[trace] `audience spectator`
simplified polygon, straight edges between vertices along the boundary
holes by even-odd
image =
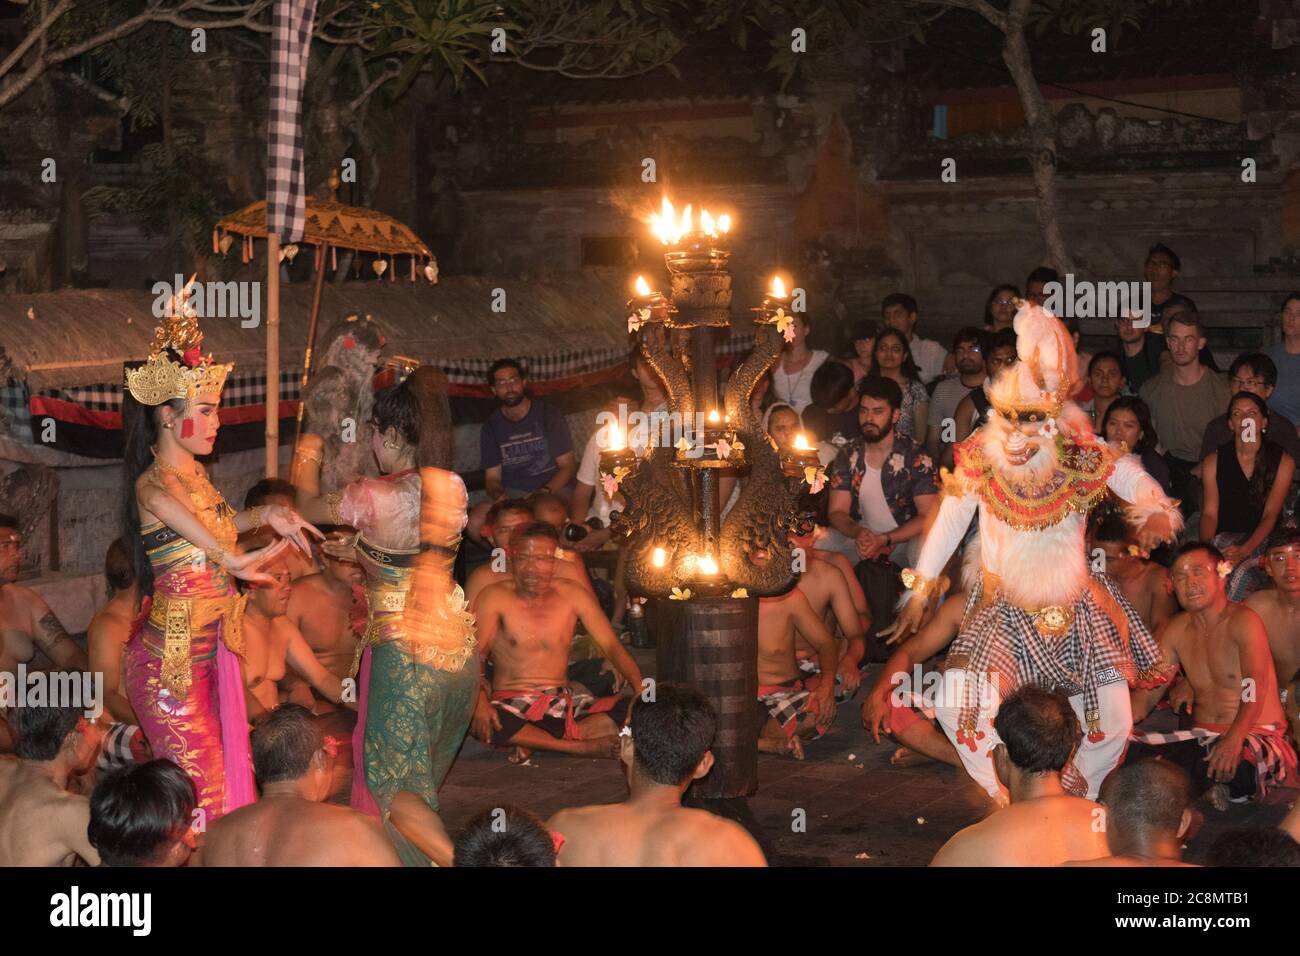
[[[1044,289],[1047,284],[1060,281],[1060,275],[1056,270],[1049,267],[1041,266],[1031,271],[1026,279],[1025,287],[1026,291],[1025,298],[1036,305],[1043,306],[1047,297]]]
[[[1010,804],[982,821],[958,832],[937,853],[930,866],[1053,866],[1072,860],[1095,860],[1107,855],[1106,837],[1097,823],[1102,812],[1097,803],[1067,793],[1061,784],[1061,774],[1077,748],[1081,733],[1080,722],[1065,694],[1026,684],[1001,702],[993,724],[998,740],[992,751],[995,772],[1009,793]]]
[[[252,485],[245,494],[244,509],[268,505],[279,505],[290,508],[296,508],[296,490],[294,485],[282,478],[264,478]],[[287,548],[281,555],[292,580],[315,573],[319,570],[312,558],[295,548]],[[278,536],[269,525],[263,524],[260,528],[240,536],[239,541],[245,551],[250,551],[272,544]]]
[[[1137,393],[1148,380],[1154,378],[1169,362],[1168,348],[1164,336],[1153,331],[1150,323],[1135,313],[1121,316],[1116,319],[1118,346],[1115,350],[1121,357],[1123,374],[1130,390]]]
[[[1161,564],[1146,557],[1135,546],[1132,528],[1119,509],[1103,509],[1097,512],[1089,533],[1089,551],[1095,558],[1099,549],[1102,553],[1105,573],[1119,585],[1121,591],[1152,634],[1156,634],[1177,609],[1172,597],[1172,587],[1168,572]]]
[[[1225,376],[1206,367],[1198,357],[1206,342],[1199,316],[1193,312],[1182,312],[1170,319],[1165,333],[1172,362],[1157,375],[1142,385],[1140,395],[1150,408],[1153,422],[1165,450],[1165,459],[1170,471],[1174,496],[1180,500],[1185,515],[1195,512],[1196,491],[1193,471],[1196,467],[1202,439],[1209,423],[1227,406],[1232,394]]]
[[[776,401],[785,402],[801,412],[811,401],[811,381],[818,368],[830,357],[828,352],[821,350],[811,350],[807,343],[807,336],[811,328],[811,321],[805,313],[795,313],[792,328],[794,337],[784,345],[781,358],[771,372],[772,378],[771,392]]]
[[[192,781],[180,767],[168,760],[158,759],[109,773],[99,780],[90,799],[89,841],[99,854],[102,865],[108,867],[179,867],[187,864],[197,845],[198,831],[195,826],[196,795]]]
[[[1256,867],[1300,867],[1300,845],[1293,836],[1281,829],[1266,827],[1242,827],[1225,831],[1211,846],[1207,855],[1207,866],[1223,868]]]
[[[553,867],[557,865],[557,847],[562,841],[548,830],[545,824],[533,814],[512,806],[486,808],[471,819],[455,838],[455,867]]]
[[[867,595],[875,630],[884,630],[892,620],[897,589],[897,570],[890,561],[912,564],[927,518],[939,499],[934,461],[916,442],[896,433],[895,426],[899,419],[902,394],[896,381],[871,375],[859,385],[859,434],[841,450],[832,469],[829,519],[831,526],[857,544],[859,578]]]
[[[1193,820],[1190,786],[1187,774],[1181,767],[1160,758],[1122,765],[1115,769],[1102,784],[1099,799],[1105,810],[1105,829],[1106,841],[1111,855],[1102,859],[1066,864],[1093,867],[1146,866],[1164,867],[1192,865],[1182,863],[1182,841]]]
[[[467,531],[480,544],[486,544],[481,535],[481,528],[490,505],[505,498],[524,496],[540,490],[568,495],[576,470],[571,435],[563,414],[539,399],[527,395],[528,380],[519,362],[513,359],[499,359],[490,367],[487,379],[500,405],[482,425],[480,435],[480,459],[488,498],[471,509]]]
[[[1126,383],[1123,370],[1123,359],[1111,350],[1103,350],[1094,354],[1086,366],[1080,361],[1080,368],[1086,368],[1091,397],[1085,401],[1081,397],[1080,404],[1091,415],[1095,428],[1099,428],[1108,408],[1122,393]]]
[[[1269,415],[1264,399],[1254,393],[1242,391],[1233,396],[1229,408],[1229,422],[1234,436],[1206,457],[1202,466],[1204,498],[1200,521],[1200,539],[1213,542],[1234,569],[1228,585],[1228,599],[1238,601],[1267,584],[1267,575],[1259,565],[1265,543],[1277,525],[1295,470],[1295,459],[1264,434]]]
[[[1267,426],[1263,436],[1275,442],[1294,459],[1300,460],[1300,437],[1295,424],[1269,402],[1277,384],[1277,366],[1266,354],[1258,353],[1243,353],[1233,361],[1229,369],[1229,387],[1234,395],[1244,391],[1253,393],[1269,403]],[[1201,447],[1201,459],[1233,439],[1233,433],[1226,411],[1207,424]]]
[[[870,371],[874,354],[874,346],[881,330],[881,323],[871,320],[863,320],[855,323],[851,332],[851,344],[854,354],[848,363],[853,373],[855,387]]]
[[[1151,284],[1151,323],[1158,327],[1163,325],[1166,317],[1166,308],[1172,305],[1182,306],[1186,311],[1197,312],[1197,305],[1192,299],[1173,290],[1173,284],[1181,270],[1181,261],[1177,254],[1164,243],[1156,243],[1149,248],[1144,268],[1144,279]]]
[[[803,425],[801,416],[793,407],[785,403],[778,402],[769,406],[762,418],[763,429],[775,443],[779,451],[786,451],[793,447],[794,438],[801,432]]]
[[[121,685],[121,671],[122,655],[130,635],[132,621],[137,616],[139,603],[135,577],[129,553],[123,539],[119,537],[110,544],[105,559],[105,576],[108,587],[108,600],[95,614],[87,629],[87,645],[91,672],[103,674],[104,708],[114,720],[130,726],[138,725],[137,719]]]
[[[959,402],[954,413],[956,428],[956,443],[964,441],[985,419],[991,406],[986,390],[998,374],[1014,365],[1018,359],[1015,332],[1011,329],[1003,329],[988,336],[984,356],[985,380],[981,385],[971,388]]]
[[[1266,545],[1264,564],[1273,587],[1257,591],[1249,596],[1244,603],[1259,615],[1264,624],[1283,705],[1290,723],[1292,740],[1300,741],[1300,713],[1295,696],[1300,677],[1300,531],[1292,524],[1278,529]]]
[[[989,332],[996,332],[1013,327],[1013,322],[1017,307],[1017,300],[1021,298],[1021,293],[1016,286],[1009,284],[1000,284],[991,291],[986,301],[983,324]]]
[[[1151,412],[1145,401],[1135,396],[1119,396],[1110,403],[1102,416],[1098,433],[1111,445],[1125,444],[1130,453],[1138,456],[1144,468],[1161,486],[1166,495],[1173,495],[1172,482],[1169,467],[1158,451],[1158,436],[1151,421]]]
[[[755,840],[741,825],[704,810],[683,808],[680,801],[689,785],[707,775],[715,762],[710,748],[716,732],[717,719],[711,704],[697,689],[660,683],[652,700],[638,699],[632,708],[626,733],[620,738],[622,763],[628,768],[629,798],[623,803],[571,808],[560,811],[546,825],[561,838],[558,864],[565,866],[766,866],[764,855]]]
[[[928,411],[930,398],[921,378],[905,334],[892,328],[883,331],[876,341],[874,374],[898,383],[902,393],[901,412],[896,429],[898,434],[924,444],[928,425]]]
[[[18,663],[47,667],[50,663],[59,668],[81,671],[88,670],[88,656],[67,632],[44,598],[36,590],[17,583],[21,560],[22,540],[17,519],[0,513],[0,672],[14,673]]]
[[[956,438],[956,410],[961,401],[971,390],[982,386],[987,377],[984,352],[991,337],[982,330],[969,326],[958,331],[953,340],[953,353],[957,375],[940,381],[935,388],[929,404],[929,412],[925,443],[927,450],[936,461],[944,460]]]
[[[1292,292],[1283,303],[1281,316],[1282,340],[1269,348],[1267,354],[1273,361],[1277,370],[1278,390],[1270,397],[1272,405],[1292,422],[1300,423],[1300,292]]]
[[[1075,383],[1070,398],[1081,404],[1091,402],[1093,397],[1090,380],[1087,373],[1091,363],[1092,354],[1085,351],[1080,347],[1081,326],[1077,317],[1067,316],[1061,320],[1065,325],[1071,336],[1072,342],[1075,348],[1080,377]]]
[[[822,364],[813,377],[811,388],[811,403],[802,410],[801,419],[804,427],[810,434],[808,440],[832,442],[838,434],[842,438],[854,435],[858,426],[856,412],[858,397],[854,388],[855,378],[851,369],[842,362],[831,360]]]
[[[919,323],[917,302],[913,297],[904,293],[893,293],[882,301],[882,317],[886,326],[903,334],[904,342],[919,371],[919,379],[923,385],[928,385],[943,375],[948,353],[940,343],[919,337],[916,330]],[[877,367],[879,362],[879,337],[874,354]]]

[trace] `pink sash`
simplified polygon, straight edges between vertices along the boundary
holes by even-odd
[[[219,710],[224,769],[224,812],[227,813],[256,801],[256,792],[250,754],[249,728],[243,682],[237,656],[225,647],[224,641],[217,641],[217,667]]]
[[[382,821],[382,814],[367,785],[366,780],[364,760],[364,747],[368,694],[371,672],[371,647],[367,646],[363,652],[358,677],[358,714],[352,737],[353,757],[353,772],[350,802],[352,808]]]

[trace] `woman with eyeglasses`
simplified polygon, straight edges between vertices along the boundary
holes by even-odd
[[[987,298],[984,311],[984,325],[992,332],[1012,328],[1015,314],[1017,310],[1016,300],[1022,298],[1018,287],[1010,284],[1000,284],[994,288]]]

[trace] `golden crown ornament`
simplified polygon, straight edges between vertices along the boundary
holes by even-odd
[[[201,353],[202,333],[198,327],[196,310],[190,300],[190,294],[195,282],[193,275],[187,285],[169,300],[162,322],[156,329],[150,353],[144,365],[125,371],[125,385],[135,400],[146,406],[155,406],[174,399],[217,402],[226,379],[233,367],[233,363],[215,364],[211,355],[203,357]],[[167,355],[168,348],[182,354],[184,364],[178,363]]]

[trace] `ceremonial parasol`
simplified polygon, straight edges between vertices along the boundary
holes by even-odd
[[[316,272],[301,382],[301,396],[297,416],[295,443],[300,436],[325,271],[326,252],[331,255],[331,268],[337,268],[336,249],[341,248],[379,255],[371,265],[379,277],[388,271],[391,281],[396,281],[399,257],[408,257],[410,282],[422,277],[435,284],[437,280],[437,262],[428,247],[404,224],[375,210],[345,205],[336,201],[340,181],[337,171],[330,173],[331,200],[307,197],[305,225],[301,242],[316,245],[315,266]],[[255,238],[266,238],[266,200],[259,200],[220,220],[213,229],[213,253],[225,255],[233,243],[233,234],[241,236],[241,258],[246,264],[253,258]],[[278,439],[278,418],[272,405],[278,405],[278,392],[271,384],[278,382],[278,337],[274,350],[270,344],[272,335],[278,336],[278,316],[277,287],[268,289],[268,414],[268,476],[276,474]],[[292,261],[297,253],[296,244],[283,247],[279,255]]]

